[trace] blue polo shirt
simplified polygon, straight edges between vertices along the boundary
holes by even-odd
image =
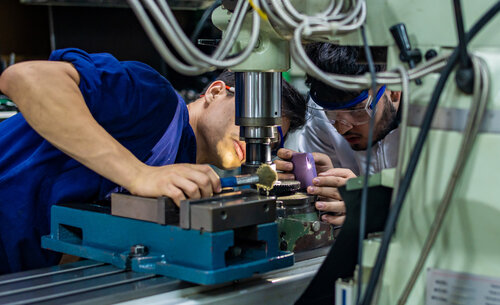
[[[64,202],[90,202],[105,198],[117,185],[88,169],[50,144],[36,133],[27,123],[22,114],[18,114],[0,124],[0,274],[52,265],[58,263],[59,255],[40,248],[40,237],[50,233],[50,207],[54,204]],[[162,165],[184,162],[194,163],[196,159],[196,144],[193,131],[190,126],[187,107],[168,81],[157,72],[147,65],[133,61],[121,62],[109,54],[90,54],[78,49],[65,49],[52,52],[49,60],[71,62],[81,75],[79,87],[86,103],[96,121],[109,133],[140,160],[150,165]]]

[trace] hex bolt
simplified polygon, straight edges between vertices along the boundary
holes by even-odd
[[[314,232],[318,232],[320,229],[321,224],[320,223],[319,221],[315,221],[311,224],[311,228]]]

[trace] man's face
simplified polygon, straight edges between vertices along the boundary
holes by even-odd
[[[223,169],[229,169],[239,167],[245,161],[246,155],[246,145],[244,141],[240,141],[239,137],[240,133],[240,127],[235,124],[235,98],[233,93],[229,92],[223,82],[218,81],[213,83],[201,101],[195,101],[203,103],[203,109],[199,118],[197,129],[199,132],[197,139],[198,146],[204,148],[198,151],[197,162],[211,164]],[[290,121],[283,116],[282,129],[285,136],[290,126]]]
[[[200,120],[200,130],[206,145],[207,151],[202,153],[206,154],[203,159],[219,168],[228,169],[239,167],[245,160],[246,155],[245,146],[245,142],[239,140],[239,134],[240,128],[235,125],[235,99],[233,94],[222,94],[214,97],[206,108]]]
[[[377,104],[377,109],[375,115],[373,142],[374,144],[384,138],[394,127],[399,99],[397,103],[393,103],[390,96],[390,92],[388,89]],[[341,114],[338,120],[335,121],[334,126],[339,133],[347,140],[353,150],[366,150],[368,145],[369,127],[369,121],[358,125],[352,117],[348,117],[342,118]],[[367,102],[366,100],[357,105],[352,109],[363,109]],[[353,122],[354,124],[350,124],[347,122]]]

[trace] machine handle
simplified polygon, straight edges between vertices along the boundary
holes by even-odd
[[[411,46],[405,25],[403,23],[399,23],[390,27],[390,31],[397,45],[401,52],[401,53],[406,55],[411,50]]]
[[[400,51],[400,61],[407,62],[410,68],[414,68],[417,63],[421,61],[422,57],[421,53],[419,49],[412,50],[408,34],[405,26],[403,23],[399,23],[390,27],[390,31]],[[416,79],[416,84],[421,85],[422,83],[420,79]]]

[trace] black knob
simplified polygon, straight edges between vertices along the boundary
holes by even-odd
[[[407,62],[410,68],[414,68],[416,64],[421,61],[422,57],[421,53],[419,49],[412,50],[411,45],[407,31],[405,26],[402,22],[391,27],[390,26],[390,31],[400,51],[400,58],[402,62]],[[416,84],[420,85],[422,83],[420,79],[416,79]]]
[[[438,55],[437,51],[436,51],[433,49],[429,49],[425,54],[425,58],[427,61],[437,56]]]

